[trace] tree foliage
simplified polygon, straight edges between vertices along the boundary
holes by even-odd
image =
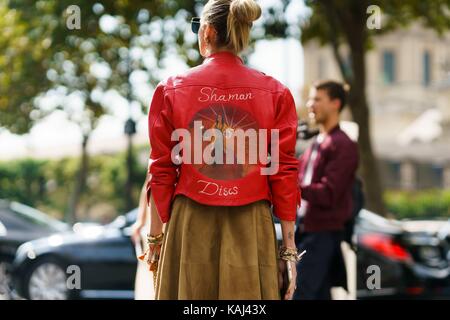
[[[343,79],[350,85],[349,104],[354,121],[358,123],[360,131],[359,140],[359,147],[361,159],[361,174],[363,178],[367,197],[368,208],[381,214],[386,214],[386,209],[382,198],[383,190],[377,165],[373,151],[370,133],[370,111],[366,94],[366,65],[365,56],[367,51],[373,47],[374,36],[407,26],[414,22],[421,22],[424,26],[435,29],[439,34],[450,28],[450,1],[446,0],[427,1],[413,0],[307,0],[306,2],[312,13],[302,28],[301,43],[306,43],[312,40],[316,40],[323,45],[330,45],[332,49]],[[369,17],[368,7],[375,4],[382,12],[382,27],[372,29],[367,27],[367,21]],[[344,48],[348,50],[348,57],[344,53]]]

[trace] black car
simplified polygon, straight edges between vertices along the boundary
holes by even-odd
[[[9,270],[17,249],[20,245],[28,241],[64,231],[70,229],[68,225],[50,217],[47,215],[33,208],[17,202],[12,201],[0,200],[0,295],[6,296],[10,296],[10,281]]]
[[[102,299],[107,298],[132,299],[134,295],[134,283],[137,265],[137,260],[135,250],[130,239],[131,225],[135,222],[137,214],[137,208],[125,215],[119,217],[110,224],[103,226],[86,226],[77,231],[65,232],[25,243],[17,251],[12,270],[14,287],[19,295],[27,299]]]
[[[349,268],[348,276],[356,280],[356,299],[409,299],[413,298],[428,299],[450,298],[450,221],[444,220],[432,220],[412,221],[388,219],[362,208],[356,218],[352,243],[356,256],[356,268]],[[275,219],[276,225],[277,239],[281,245],[281,228],[279,221]],[[308,257],[307,252],[304,259]]]
[[[357,297],[361,299],[382,298],[450,298],[450,221],[431,220],[423,221],[402,221],[383,218],[366,210],[362,210],[358,216],[355,231],[357,246]],[[374,277],[377,272],[379,276],[378,282]]]
[[[18,250],[13,265],[13,278],[16,290],[25,298],[38,299],[111,298],[134,298],[133,292],[137,262],[135,250],[130,240],[130,227],[136,219],[137,209],[119,217],[110,225],[83,228],[81,232],[62,233],[23,244]],[[363,209],[357,217],[354,236],[357,260],[357,275],[349,275],[356,278],[358,299],[383,298],[401,298],[422,297],[428,298],[445,297],[449,292],[449,230],[450,224],[446,221],[405,221],[389,220]],[[73,280],[74,270],[79,270],[80,280],[80,288],[68,289],[67,281]],[[379,286],[368,285],[374,268],[379,268]],[[281,227],[275,218],[275,227],[278,240],[281,240]]]

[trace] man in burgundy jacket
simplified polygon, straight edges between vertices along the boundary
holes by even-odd
[[[357,145],[339,128],[339,115],[346,102],[346,93],[342,84],[332,81],[325,81],[317,84],[310,90],[308,105],[310,114],[320,126],[320,132],[311,147],[306,150],[300,159],[299,182],[302,192],[302,205],[298,213],[299,217],[299,225],[297,229],[297,245],[300,251],[307,250],[305,257],[298,265],[297,290],[294,299],[317,299],[326,300],[331,299],[330,289],[337,273],[345,272],[345,267],[340,249],[340,244],[343,239],[344,225],[351,215],[352,209],[352,188],[358,163]]]

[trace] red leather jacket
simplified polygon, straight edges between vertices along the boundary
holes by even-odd
[[[171,77],[157,86],[151,103],[149,115],[149,134],[151,149],[149,164],[149,181],[147,185],[147,201],[151,192],[162,221],[167,222],[170,217],[171,204],[176,194],[182,194],[200,203],[215,206],[240,206],[264,199],[272,202],[274,214],[282,220],[296,220],[296,208],[300,203],[300,190],[297,183],[298,169],[298,161],[295,157],[297,118],[295,105],[290,91],[278,81],[262,73],[246,67],[238,56],[228,52],[218,52],[206,58],[202,64],[179,76]],[[257,134],[258,152],[250,150],[250,138],[236,142],[231,150],[231,162],[225,156],[223,161],[214,160],[207,163],[205,153],[216,156],[229,149],[231,142],[227,139],[239,129],[245,130],[252,129]],[[250,155],[267,150],[266,155],[271,151],[272,146],[278,146],[278,160],[270,153],[270,164],[263,156],[252,162]],[[181,137],[190,146],[194,145],[194,151],[184,148],[182,152],[171,154],[179,142],[175,137]],[[209,141],[199,141],[195,150],[196,133],[200,133],[200,138],[204,136],[210,128],[215,135]],[[268,175],[262,173],[261,169],[272,166],[279,168]],[[236,154],[240,146],[246,161],[240,162]],[[214,148],[208,150],[206,145],[221,141],[222,145],[214,144]],[[279,138],[271,140],[272,135],[277,133]],[[224,133],[220,141],[217,133]],[[183,134],[194,134],[193,138]]]

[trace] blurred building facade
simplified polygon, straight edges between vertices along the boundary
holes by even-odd
[[[450,189],[450,33],[440,36],[432,30],[423,28],[417,23],[408,28],[398,30],[375,38],[374,47],[366,56],[367,78],[367,92],[371,115],[371,131],[374,148],[379,161],[384,183],[387,188],[414,190],[418,189],[439,188]],[[309,42],[304,47],[304,77],[305,91],[317,79],[342,79],[339,69],[330,46],[321,46],[316,42]],[[343,118],[350,118],[348,109]]]

